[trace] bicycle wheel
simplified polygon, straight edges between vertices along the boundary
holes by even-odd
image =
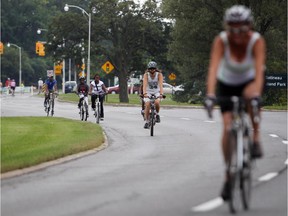
[[[240,210],[241,196],[241,191],[240,187],[241,181],[240,182],[241,177],[240,173],[238,169],[237,160],[238,160],[237,155],[237,132],[232,130],[229,134],[229,143],[230,159],[228,168],[229,170],[230,180],[229,178],[230,184],[230,191],[229,208],[231,213],[235,213]]]
[[[80,109],[80,118],[82,122],[84,119],[84,111],[83,104],[81,104]]]
[[[50,108],[50,99],[46,102],[47,108],[46,113],[47,111],[47,116],[49,116]]]
[[[100,105],[101,104],[97,103],[96,110],[97,111],[96,114],[97,115],[96,118],[96,123],[99,124],[100,114]]]
[[[241,174],[241,192],[243,208],[247,211],[250,207],[251,194],[252,184],[252,168],[251,151],[252,139],[249,133],[248,132],[248,128],[245,130],[247,130],[246,136],[244,138],[243,146],[244,144],[243,153],[243,166]]]
[[[54,99],[52,99],[51,102],[51,109],[52,107],[51,112],[51,116],[55,115],[54,114]]]
[[[150,136],[153,136],[154,134],[154,130],[155,118],[154,109],[151,110],[150,119]]]
[[[83,120],[87,121],[88,115],[88,106],[85,102],[84,104],[84,106],[83,110],[85,114],[85,119]]]

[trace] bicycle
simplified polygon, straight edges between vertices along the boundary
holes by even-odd
[[[85,120],[86,121],[87,121],[88,115],[88,102],[87,104],[88,99],[86,102],[85,97],[86,96],[82,93],[79,94],[80,99],[82,99],[80,103],[80,110],[79,112],[81,121]]]
[[[228,201],[230,213],[235,213],[239,211],[241,201],[244,210],[248,210],[250,208],[250,204],[252,185],[252,173],[253,159],[251,155],[252,143],[251,123],[247,112],[246,111],[246,103],[247,101],[240,97],[234,96],[230,98],[219,98],[218,101],[231,101],[233,104],[232,119],[231,128],[229,132],[229,148],[230,156],[228,164],[229,179],[230,187],[230,198]],[[255,122],[260,123],[260,118],[258,108],[258,99],[252,99],[251,102],[254,119]],[[207,109],[209,117],[211,117],[211,110]]]
[[[95,105],[94,114],[96,121],[97,124],[99,124],[100,117],[101,111],[101,104],[99,98],[101,96],[105,95],[105,93],[93,93],[92,96],[94,95],[98,96],[97,97],[95,101]]]
[[[54,114],[54,102],[56,95],[55,93],[51,92],[50,92],[48,97],[46,101],[46,105],[45,110],[47,114],[48,117],[49,115],[49,111],[52,117]]]
[[[154,127],[156,123],[156,116],[157,114],[155,104],[155,100],[159,98],[160,97],[157,97],[153,94],[149,97],[150,101],[150,111],[149,120],[150,132],[150,136],[154,136]],[[165,98],[166,96],[164,95],[161,97]]]

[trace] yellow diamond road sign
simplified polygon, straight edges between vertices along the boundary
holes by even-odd
[[[106,62],[102,65],[102,68],[107,74],[111,72],[114,68],[114,66],[108,61]]]

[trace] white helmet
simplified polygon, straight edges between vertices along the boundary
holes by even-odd
[[[157,63],[153,61],[150,61],[147,66],[148,70],[150,68],[157,68]]]
[[[253,21],[253,17],[250,9],[245,6],[241,5],[235,5],[230,8],[226,10],[224,17],[224,22],[227,23],[236,23],[243,22],[252,23]]]

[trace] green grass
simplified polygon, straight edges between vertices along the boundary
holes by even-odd
[[[68,102],[75,102],[75,103],[79,101],[79,99],[77,95],[73,93],[70,93],[66,94],[61,94],[58,96],[59,100],[65,101]],[[188,106],[193,104],[185,103],[179,103],[172,100],[172,96],[171,94],[167,94],[165,99],[161,101],[161,105],[169,105]],[[119,98],[119,94],[109,94],[105,96],[105,103],[108,104],[119,104],[120,102]],[[141,103],[139,97],[139,95],[135,94],[130,94],[128,95],[129,99],[129,104],[132,105],[139,105],[140,107]],[[90,101],[90,96],[89,98],[89,103]],[[126,103],[122,103],[120,104],[124,104]]]
[[[72,120],[63,118],[31,117],[1,117],[1,130],[2,134],[1,141],[1,173],[13,170],[27,167],[73,154],[98,147],[104,142],[104,136],[100,126],[92,123]]]

